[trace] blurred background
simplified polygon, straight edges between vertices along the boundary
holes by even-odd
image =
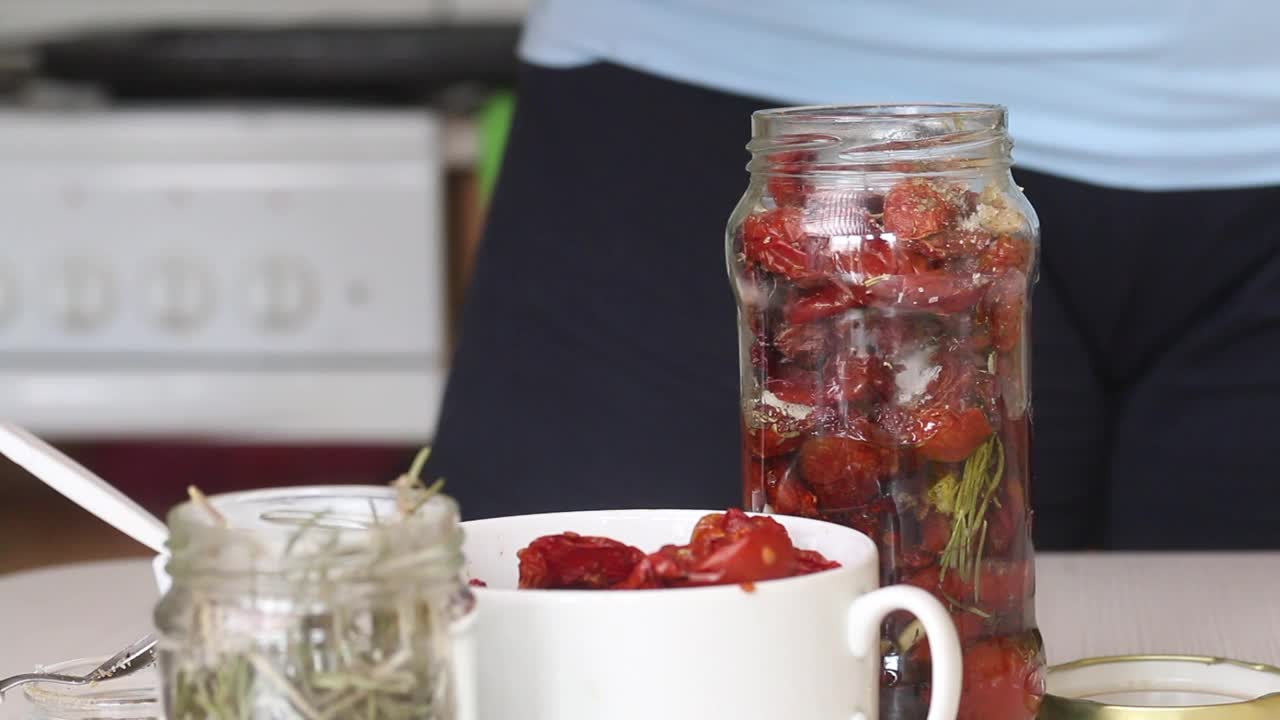
[[[0,5],[0,414],[45,436],[155,512],[162,513],[196,484],[208,493],[278,484],[391,481],[432,436],[459,305],[510,118],[518,27],[529,0],[5,0]],[[0,573],[54,563],[147,553],[0,459]]]

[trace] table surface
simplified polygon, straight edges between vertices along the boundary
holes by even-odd
[[[1280,665],[1280,553],[1226,554],[1043,554],[1037,558],[1038,616],[1051,664],[1088,656],[1135,653],[1171,653],[1213,655]],[[29,671],[34,664],[76,657],[110,654],[150,629],[150,613],[157,596],[148,561],[128,560],[54,567],[0,577],[0,677]],[[15,720],[24,716],[19,692],[0,706],[0,719]]]

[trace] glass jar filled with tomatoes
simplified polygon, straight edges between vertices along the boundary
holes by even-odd
[[[880,547],[883,583],[909,583],[930,591],[950,609],[963,643],[966,666],[960,720],[1031,720],[1043,695],[1044,653],[1034,617],[1034,575],[1028,499],[1030,426],[1029,337],[1030,290],[1036,276],[1038,221],[1013,179],[1005,109],[997,105],[809,107],[760,111],[753,116],[751,182],[727,229],[727,260],[739,307],[745,504],[754,510],[820,518],[859,529]],[[885,625],[882,716],[896,720],[923,716],[929,693],[929,647],[918,627],[905,617]]]

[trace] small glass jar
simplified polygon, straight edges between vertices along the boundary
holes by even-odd
[[[24,687],[23,693],[30,706],[29,720],[164,720],[155,671],[144,669],[132,675],[83,686],[74,686],[49,683],[34,683]],[[38,671],[72,675],[83,675],[99,667],[108,658],[103,657],[92,659],[76,659],[38,668]]]
[[[462,577],[461,532],[455,502],[437,494],[416,508],[402,508],[391,488],[350,486],[282,489],[236,493],[183,504],[169,514],[172,585],[155,612],[166,715],[172,720],[326,720],[334,718],[470,720],[474,711],[473,598]]]
[[[908,583],[929,590],[950,608],[964,647],[966,674],[959,720],[1031,720],[1044,692],[1044,655],[1034,616],[1033,557],[1028,499],[1030,419],[1029,372],[1029,293],[1036,274],[1039,221],[1010,175],[1010,148],[1004,108],[986,105],[793,107],[753,115],[751,182],[727,227],[727,262],[739,309],[745,504],[752,510],[817,517],[858,529],[878,542],[884,583]],[[882,717],[897,720],[924,716],[930,651],[917,625],[906,618],[886,624]]]

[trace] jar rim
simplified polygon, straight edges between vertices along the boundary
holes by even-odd
[[[1007,110],[1001,105],[969,103],[912,104],[824,105],[772,108],[752,113],[752,139],[746,146],[752,157],[746,168],[754,175],[822,176],[838,179],[871,175],[888,183],[909,175],[959,176],[970,173],[1009,168],[1012,145],[1007,130]]]
[[[1041,717],[1107,720],[1225,720],[1273,717],[1280,706],[1280,668],[1264,664],[1207,656],[1163,655],[1128,655],[1090,658],[1053,666],[1048,669],[1048,693],[1041,708]],[[1143,705],[1103,698],[1119,693],[1188,693],[1210,695],[1228,700],[1217,704],[1165,704]]]
[[[393,570],[419,580],[424,573],[448,578],[461,567],[461,530],[457,504],[445,495],[435,494],[406,514],[399,506],[400,496],[394,487],[369,485],[330,485],[272,488],[227,493],[189,501],[174,508],[169,515],[171,557],[169,571],[176,581],[202,575],[213,578],[266,577],[297,571],[310,576],[318,572],[331,581],[337,576],[349,581],[389,579]]]
[[[989,115],[998,120],[1008,113],[1005,105],[985,103],[877,103],[847,105],[837,104],[782,107],[764,109],[753,112],[753,117],[763,119],[808,120],[826,122],[849,122],[917,119],[934,119],[967,116],[975,117]]]

